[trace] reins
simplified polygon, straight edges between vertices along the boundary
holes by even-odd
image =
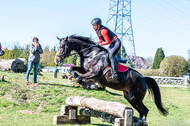
[[[74,53],[70,54],[65,57],[67,57],[77,54],[84,51],[94,47],[98,45],[94,45],[90,47],[88,47],[79,51],[77,51]],[[61,53],[63,54],[57,55],[56,56],[60,57],[66,54]],[[67,48],[68,48],[68,47],[67,46]]]

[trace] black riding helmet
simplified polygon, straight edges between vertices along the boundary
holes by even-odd
[[[91,22],[92,25],[96,25],[100,24],[101,26],[102,22],[100,18],[94,18]]]

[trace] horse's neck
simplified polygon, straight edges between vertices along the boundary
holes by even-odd
[[[83,43],[82,44],[76,41],[69,42],[69,45],[68,45],[70,49],[75,51],[78,52],[88,47],[89,47],[89,46]]]

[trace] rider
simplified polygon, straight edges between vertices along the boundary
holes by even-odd
[[[109,44],[108,50],[109,52],[109,58],[111,63],[112,73],[111,77],[109,78],[114,79],[118,79],[117,70],[117,65],[114,57],[117,53],[119,50],[121,46],[121,42],[120,40],[115,33],[114,33],[109,29],[106,27],[102,25],[102,22],[100,18],[94,18],[91,22],[92,25],[94,30],[95,30],[98,36],[99,40],[97,43],[101,45],[99,46],[107,45]]]

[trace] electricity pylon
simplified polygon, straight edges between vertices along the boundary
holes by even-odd
[[[127,55],[132,55],[135,57],[136,57],[135,46],[134,42],[133,31],[131,17],[131,0],[110,0],[109,14],[106,25],[111,29],[114,30],[114,31],[120,39],[122,43],[121,51],[120,52],[120,56],[121,58]]]

